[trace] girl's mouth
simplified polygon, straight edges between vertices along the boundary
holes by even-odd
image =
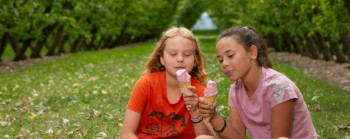
[[[228,76],[229,76],[234,72],[230,70],[231,71],[227,71],[224,73]]]
[[[176,67],[177,70],[184,69],[186,68],[184,67]]]

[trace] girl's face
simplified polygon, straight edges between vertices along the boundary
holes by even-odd
[[[234,38],[230,37],[224,37],[217,42],[216,47],[217,58],[220,63],[220,66],[223,73],[228,77],[230,81],[236,81],[240,79],[244,80],[252,65],[253,64],[252,59],[255,56],[252,56],[251,52],[247,52],[243,47],[242,45],[237,42]]]
[[[181,36],[175,36],[177,37],[168,38],[165,42],[165,46],[164,50],[163,55],[160,59],[161,63],[165,67],[167,75],[173,76],[176,77],[176,71],[180,69],[184,69],[189,73],[191,72],[195,65],[195,56],[194,58],[195,52],[194,47],[191,40]]]

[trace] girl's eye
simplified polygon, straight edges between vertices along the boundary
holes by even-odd
[[[176,54],[174,54],[170,53],[171,56],[176,56]]]
[[[228,55],[229,58],[231,58],[235,55],[231,54],[233,55]]]
[[[191,56],[191,54],[184,54],[184,56],[189,57],[187,56]]]
[[[223,59],[218,59],[219,63],[222,63],[223,61]]]

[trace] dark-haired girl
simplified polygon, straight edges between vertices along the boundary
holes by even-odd
[[[230,81],[235,82],[231,87],[229,91],[229,120],[227,122],[216,113],[215,106],[210,105],[200,98],[199,110],[203,118],[211,117],[210,122],[214,129],[221,138],[245,138],[247,129],[252,137],[260,139],[285,137],[290,138],[303,139],[318,138],[315,130],[306,104],[297,86],[287,77],[281,73],[273,70],[267,54],[267,46],[257,31],[252,27],[233,27],[221,33],[216,42],[216,47],[217,59],[220,63],[221,71],[228,77]],[[200,136],[197,138],[213,138],[215,137]]]

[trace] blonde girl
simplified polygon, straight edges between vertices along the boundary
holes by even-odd
[[[199,48],[199,44],[198,40],[190,30],[182,27],[172,27],[163,33],[161,38],[150,57],[142,76],[136,83],[133,90],[127,106],[123,126],[121,133],[121,137],[126,139],[135,138],[195,138],[195,136],[204,134],[213,135],[210,128],[203,122],[198,110],[198,96],[203,98],[203,93],[205,89],[205,85],[208,80],[205,69],[205,59]],[[188,89],[192,91],[184,96],[180,91],[178,83],[176,79],[176,71],[180,69],[185,69],[191,76],[191,85]],[[194,106],[187,108],[186,105]]]

